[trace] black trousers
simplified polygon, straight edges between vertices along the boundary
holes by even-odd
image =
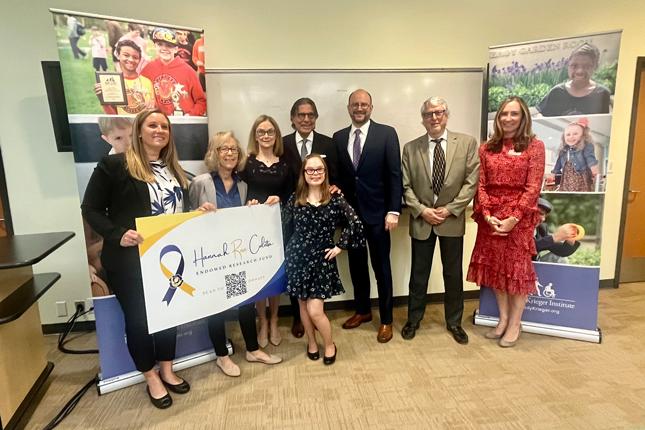
[[[463,314],[463,275],[462,271],[463,249],[463,236],[451,237],[438,236],[433,231],[427,240],[419,240],[412,238],[412,265],[409,286],[408,321],[413,324],[420,322],[423,318],[426,306],[426,296],[436,241],[439,237],[440,252],[443,269],[443,276],[445,289],[444,304],[445,318],[447,326],[460,326]]]
[[[128,349],[137,369],[141,372],[149,371],[154,367],[157,361],[169,361],[175,359],[176,333],[176,328],[171,328],[152,334],[148,334],[145,305],[142,281],[140,274],[124,274],[114,271],[107,271],[108,282],[122,308],[125,320],[126,341]]]
[[[363,221],[369,252],[371,264],[377,283],[381,324],[391,324],[393,320],[393,288],[390,257],[390,233],[384,229],[384,222],[377,225],[370,225]],[[368,248],[348,249],[348,256],[349,268],[354,290],[356,312],[360,314],[367,314],[371,312],[370,293],[370,281],[368,265]]]
[[[79,37],[68,37],[69,40],[72,52],[75,59],[79,59],[81,57],[85,58],[86,54],[85,52],[81,50],[78,46]]]
[[[239,307],[238,312],[238,318],[241,330],[246,346],[247,351],[252,352],[258,350],[259,346],[257,340],[257,332],[255,320],[255,303],[249,303]],[[209,336],[213,344],[217,356],[223,357],[228,355],[228,350],[226,346],[225,317],[225,312],[207,317],[208,324]]]

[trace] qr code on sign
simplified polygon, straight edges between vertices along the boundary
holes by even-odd
[[[225,275],[226,291],[226,298],[228,299],[242,295],[247,294],[246,271],[241,271],[240,273],[234,274]]]

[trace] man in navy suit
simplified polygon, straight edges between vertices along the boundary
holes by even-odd
[[[364,225],[369,249],[369,255],[377,283],[381,324],[378,331],[377,340],[382,343],[388,342],[392,337],[393,286],[390,259],[390,231],[397,227],[401,209],[402,193],[401,159],[398,136],[394,128],[370,120],[373,107],[371,95],[365,90],[359,88],[350,95],[347,109],[352,122],[351,126],[334,133],[333,138],[338,154],[338,183],[349,203],[355,208]],[[367,263],[368,257],[367,248],[348,250],[349,267],[355,294],[355,314],[343,324],[343,328],[350,329],[372,320],[370,301],[370,281]]]
[[[314,101],[306,96],[295,101],[290,112],[290,116],[294,132],[283,137],[283,143],[287,162],[292,170],[294,178],[299,178],[303,160],[307,155],[314,153],[322,155],[327,165],[329,182],[335,185],[337,180],[337,153],[332,138],[315,132],[316,121],[318,117],[318,112]],[[299,338],[304,335],[304,328],[300,319],[298,299],[291,297],[291,305],[294,318],[291,331],[294,337]],[[294,191],[298,183],[293,183]]]

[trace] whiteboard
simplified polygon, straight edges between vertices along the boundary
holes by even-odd
[[[384,69],[352,70],[332,69],[314,70],[310,69],[280,70],[206,69],[209,134],[213,135],[217,131],[232,130],[245,148],[247,143],[250,129],[255,119],[262,114],[270,115],[278,122],[283,136],[291,133],[290,109],[294,101],[302,97],[309,97],[316,103],[319,114],[315,130],[330,137],[336,131],[349,126],[350,119],[346,108],[350,92],[362,87],[371,93],[373,101],[372,120],[393,126],[397,131],[401,146],[426,132],[421,123],[420,108],[424,100],[432,96],[440,96],[446,99],[451,113],[448,126],[451,130],[469,134],[479,139],[481,132],[482,91],[484,71],[480,68],[456,69]]]

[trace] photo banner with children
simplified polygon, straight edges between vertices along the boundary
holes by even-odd
[[[50,9],[57,43],[75,164],[79,196],[82,201],[90,177],[98,162],[106,155],[124,153],[131,144],[133,120],[138,113],[148,109],[159,109],[169,117],[173,138],[181,165],[190,177],[206,172],[203,161],[208,144],[208,127],[205,78],[204,30],[149,22],[138,19],[113,17],[81,12]],[[137,371],[127,350],[122,313],[101,263],[102,238],[84,221],[85,237],[99,348],[100,372],[99,392],[104,393],[139,382],[142,377]],[[185,368],[214,358],[205,320],[178,327],[177,360]]]
[[[496,111],[508,96],[519,96],[527,103],[532,117],[533,133],[545,144],[545,170],[538,207],[542,220],[535,230],[535,241],[538,254],[533,263],[538,277],[535,294],[529,295],[522,321],[523,331],[595,342],[601,342],[601,333],[597,325],[597,317],[602,219],[609,161],[609,144],[621,31],[497,46],[489,48],[488,104],[488,131],[492,132]],[[480,306],[475,317],[475,324],[495,326],[499,317],[495,295],[490,288],[481,287]]]

